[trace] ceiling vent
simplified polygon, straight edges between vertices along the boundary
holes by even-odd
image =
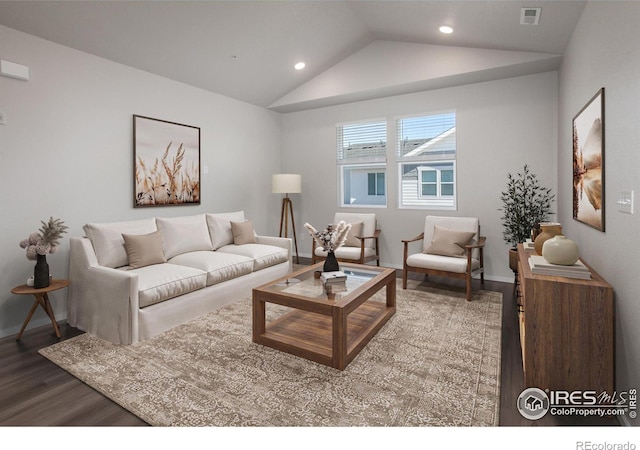
[[[531,8],[525,7],[521,9],[521,13],[520,24],[527,25],[538,25],[541,11],[541,8]]]

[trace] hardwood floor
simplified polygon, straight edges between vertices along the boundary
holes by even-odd
[[[18,343],[13,335],[0,340],[0,426],[147,426],[145,422],[83,383],[37,353],[39,349],[58,342],[51,325],[27,330]],[[519,340],[515,297],[512,284],[486,281],[484,289],[501,292],[503,296],[500,426],[619,426],[616,419],[547,416],[537,421],[531,421],[522,417],[516,409],[516,400],[523,389],[523,376]],[[464,290],[464,282],[452,279],[438,279],[431,277],[429,282],[440,288]],[[76,329],[60,322],[61,339],[67,339],[82,333]],[[473,289],[479,289],[479,281],[475,281]],[[423,279],[421,274],[411,274],[418,279]]]

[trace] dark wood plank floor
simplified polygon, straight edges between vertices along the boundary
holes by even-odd
[[[58,341],[50,325],[26,331],[20,342],[15,341],[15,337],[7,337],[0,340],[0,426],[146,426],[145,422],[83,383],[37,353],[39,349]],[[547,416],[537,421],[531,421],[522,417],[516,409],[516,401],[523,388],[523,378],[517,319],[516,304],[512,284],[486,281],[484,289],[503,293],[503,306],[500,426],[618,426],[616,419]],[[440,288],[464,290],[459,280],[433,278],[428,281]],[[80,331],[60,321],[62,340],[78,335]],[[476,290],[479,286],[479,280],[473,285]]]

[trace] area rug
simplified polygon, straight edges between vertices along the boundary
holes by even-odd
[[[435,290],[413,281],[408,290],[397,289],[397,312],[343,372],[251,342],[251,301],[247,298],[166,332],[152,339],[129,346],[115,345],[85,334],[40,350],[42,355],[151,425],[158,426],[372,426],[496,426],[499,418],[502,294],[478,290],[471,303],[466,301],[463,293]],[[268,305],[269,316],[281,314],[278,306]]]

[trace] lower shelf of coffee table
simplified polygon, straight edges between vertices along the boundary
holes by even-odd
[[[259,343],[298,356],[341,369],[345,368],[336,366],[333,351],[333,330],[332,317],[310,312],[294,310],[266,325],[266,332],[260,336]],[[346,339],[346,356],[345,367],[361,350],[395,312],[395,307],[387,307],[385,303],[373,301],[367,301],[347,316]]]

